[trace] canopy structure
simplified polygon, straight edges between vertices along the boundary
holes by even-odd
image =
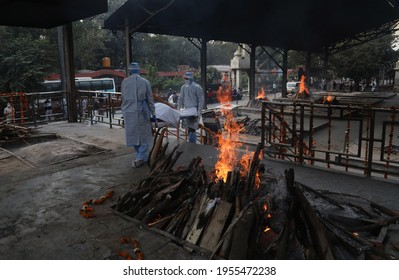
[[[390,28],[399,19],[399,0],[333,0],[329,1],[313,0],[298,1],[294,0],[211,0],[129,0],[104,21],[104,28],[114,30],[124,30],[128,24],[130,32],[139,32],[198,38],[208,41],[212,40],[225,41],[273,47],[293,50],[316,51],[348,38],[353,37],[360,33],[386,27]]]
[[[107,12],[108,8],[107,0],[0,0],[0,25],[41,28],[51,28],[59,26],[102,13]]]
[[[71,122],[77,122],[77,115],[74,64],[73,45],[72,22],[103,13],[108,11],[108,4],[107,0],[0,0],[0,25],[21,27],[42,28],[47,29],[57,27],[62,27],[62,36],[59,36],[60,48],[62,55],[62,71],[66,86],[66,96],[68,107],[68,120]]]

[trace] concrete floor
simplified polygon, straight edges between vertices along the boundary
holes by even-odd
[[[120,259],[116,253],[123,248],[118,239],[127,236],[139,241],[146,259],[166,260],[193,259],[208,259],[210,253],[197,247],[187,251],[180,240],[150,229],[145,225],[113,210],[111,206],[115,204],[118,197],[133,187],[147,176],[148,168],[133,169],[130,164],[133,157],[132,149],[125,147],[124,130],[120,128],[110,128],[101,124],[89,126],[79,123],[58,122],[46,125],[36,130],[41,133],[55,133],[60,137],[70,139],[103,148],[103,152],[47,166],[13,170],[0,176],[0,258],[6,260],[18,260],[27,259],[42,260],[61,259],[65,260],[94,259]],[[397,182],[355,176],[329,170],[305,167],[271,159],[264,159],[265,166],[283,173],[286,168],[294,168],[296,180],[313,188],[355,194],[399,211],[399,187]],[[184,152],[177,164],[185,164],[198,155],[202,157],[208,170],[212,168],[217,158],[217,152],[213,147],[184,143],[178,148]],[[94,206],[96,217],[91,219],[84,219],[78,214],[83,202],[89,199],[97,199],[112,189],[116,194],[102,205]]]

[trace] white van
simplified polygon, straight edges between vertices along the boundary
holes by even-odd
[[[286,86],[287,90],[287,94],[288,93],[296,94],[298,92],[299,88],[300,82],[295,82],[295,81],[293,82],[287,82]]]

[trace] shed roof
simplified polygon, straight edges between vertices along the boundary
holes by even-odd
[[[0,25],[27,27],[42,28],[51,28],[96,15],[102,13],[107,12],[108,8],[107,0],[0,0]]]
[[[297,50],[315,51],[360,33],[386,27],[390,29],[399,18],[399,0],[306,0],[302,1],[292,0],[165,0],[129,0],[104,21],[104,28],[114,30],[120,30],[124,29],[126,17],[128,20],[130,29],[135,32],[151,33],[186,37],[251,44]]]

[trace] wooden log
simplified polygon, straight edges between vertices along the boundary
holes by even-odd
[[[201,199],[201,205],[199,209],[196,214],[195,218],[190,230],[187,235],[186,240],[192,244],[196,244],[200,237],[203,231],[204,227],[198,227],[198,226],[200,222],[201,215],[205,209],[205,208],[208,204],[210,200],[207,198],[207,194],[204,194]]]
[[[253,207],[248,208],[248,209],[240,220],[236,225],[234,229],[231,247],[229,255],[229,260],[240,260],[248,258],[248,245],[249,237],[251,234],[251,230],[253,229],[253,225],[255,221],[255,215]]]
[[[367,231],[372,231],[374,230],[390,224],[393,224],[399,222],[399,216],[395,217],[394,217],[387,219],[381,220],[373,224],[362,226],[352,228],[352,230],[356,232]]]
[[[184,201],[190,197],[190,193],[186,193],[186,194],[180,196],[176,198],[167,198],[163,200],[156,204],[156,206],[149,210],[143,218],[142,221],[146,223],[149,223],[155,220],[158,216],[162,216],[169,215],[170,212],[174,212]]]
[[[331,249],[329,240],[327,237],[324,226],[320,221],[318,216],[312,208],[305,196],[299,185],[295,184],[293,188],[293,193],[295,197],[298,201],[298,205],[303,212],[310,229],[312,237],[314,241],[316,251],[321,259],[335,259]]]
[[[374,208],[387,215],[392,216],[399,216],[399,212],[388,208],[378,204],[370,201],[370,206]]]
[[[167,167],[164,172],[171,172],[173,167],[183,152],[179,151],[178,152],[177,150],[176,155],[171,161]]]
[[[381,248],[383,247],[383,243],[387,235],[389,227],[389,225],[386,225],[382,227],[378,235],[375,239],[369,239],[368,241],[373,243],[377,248]]]
[[[166,129],[162,129],[161,133],[156,137],[154,138],[154,142],[153,147],[150,153],[150,160],[149,162],[150,166],[150,170],[151,170],[155,167],[156,161],[159,155],[159,151],[161,150],[163,141],[165,135],[167,130]]]
[[[317,191],[305,185],[298,182],[295,182],[299,185],[304,189],[309,192],[313,193],[314,195],[318,196],[332,204],[337,207],[341,209],[344,209],[344,207],[337,201],[328,196],[323,194],[323,193]]]
[[[226,223],[228,217],[232,208],[232,204],[221,200],[217,206],[211,218],[209,223],[204,232],[199,245],[200,247],[205,248],[212,251],[219,241]]]
[[[288,212],[286,216],[286,220],[285,225],[278,241],[278,246],[276,250],[275,258],[278,259],[283,260],[281,259],[286,259],[289,239],[290,234],[292,233],[294,229],[293,218],[293,213],[296,209],[297,211],[296,201],[292,200],[290,204]]]
[[[154,200],[158,200],[160,199],[167,194],[173,192],[177,189],[182,186],[182,184],[184,181],[184,179],[181,179],[180,181],[172,185],[167,186],[167,187],[160,190],[155,193],[153,197]]]
[[[230,250],[229,245],[227,241],[230,237],[232,238],[233,231],[235,226],[246,212],[248,208],[252,207],[252,202],[249,202],[242,210],[233,220],[229,225],[218,243],[215,247],[210,257],[211,260],[219,249],[221,245],[223,245],[229,248],[225,248],[224,252],[221,253],[220,256],[227,256],[226,252]]]

